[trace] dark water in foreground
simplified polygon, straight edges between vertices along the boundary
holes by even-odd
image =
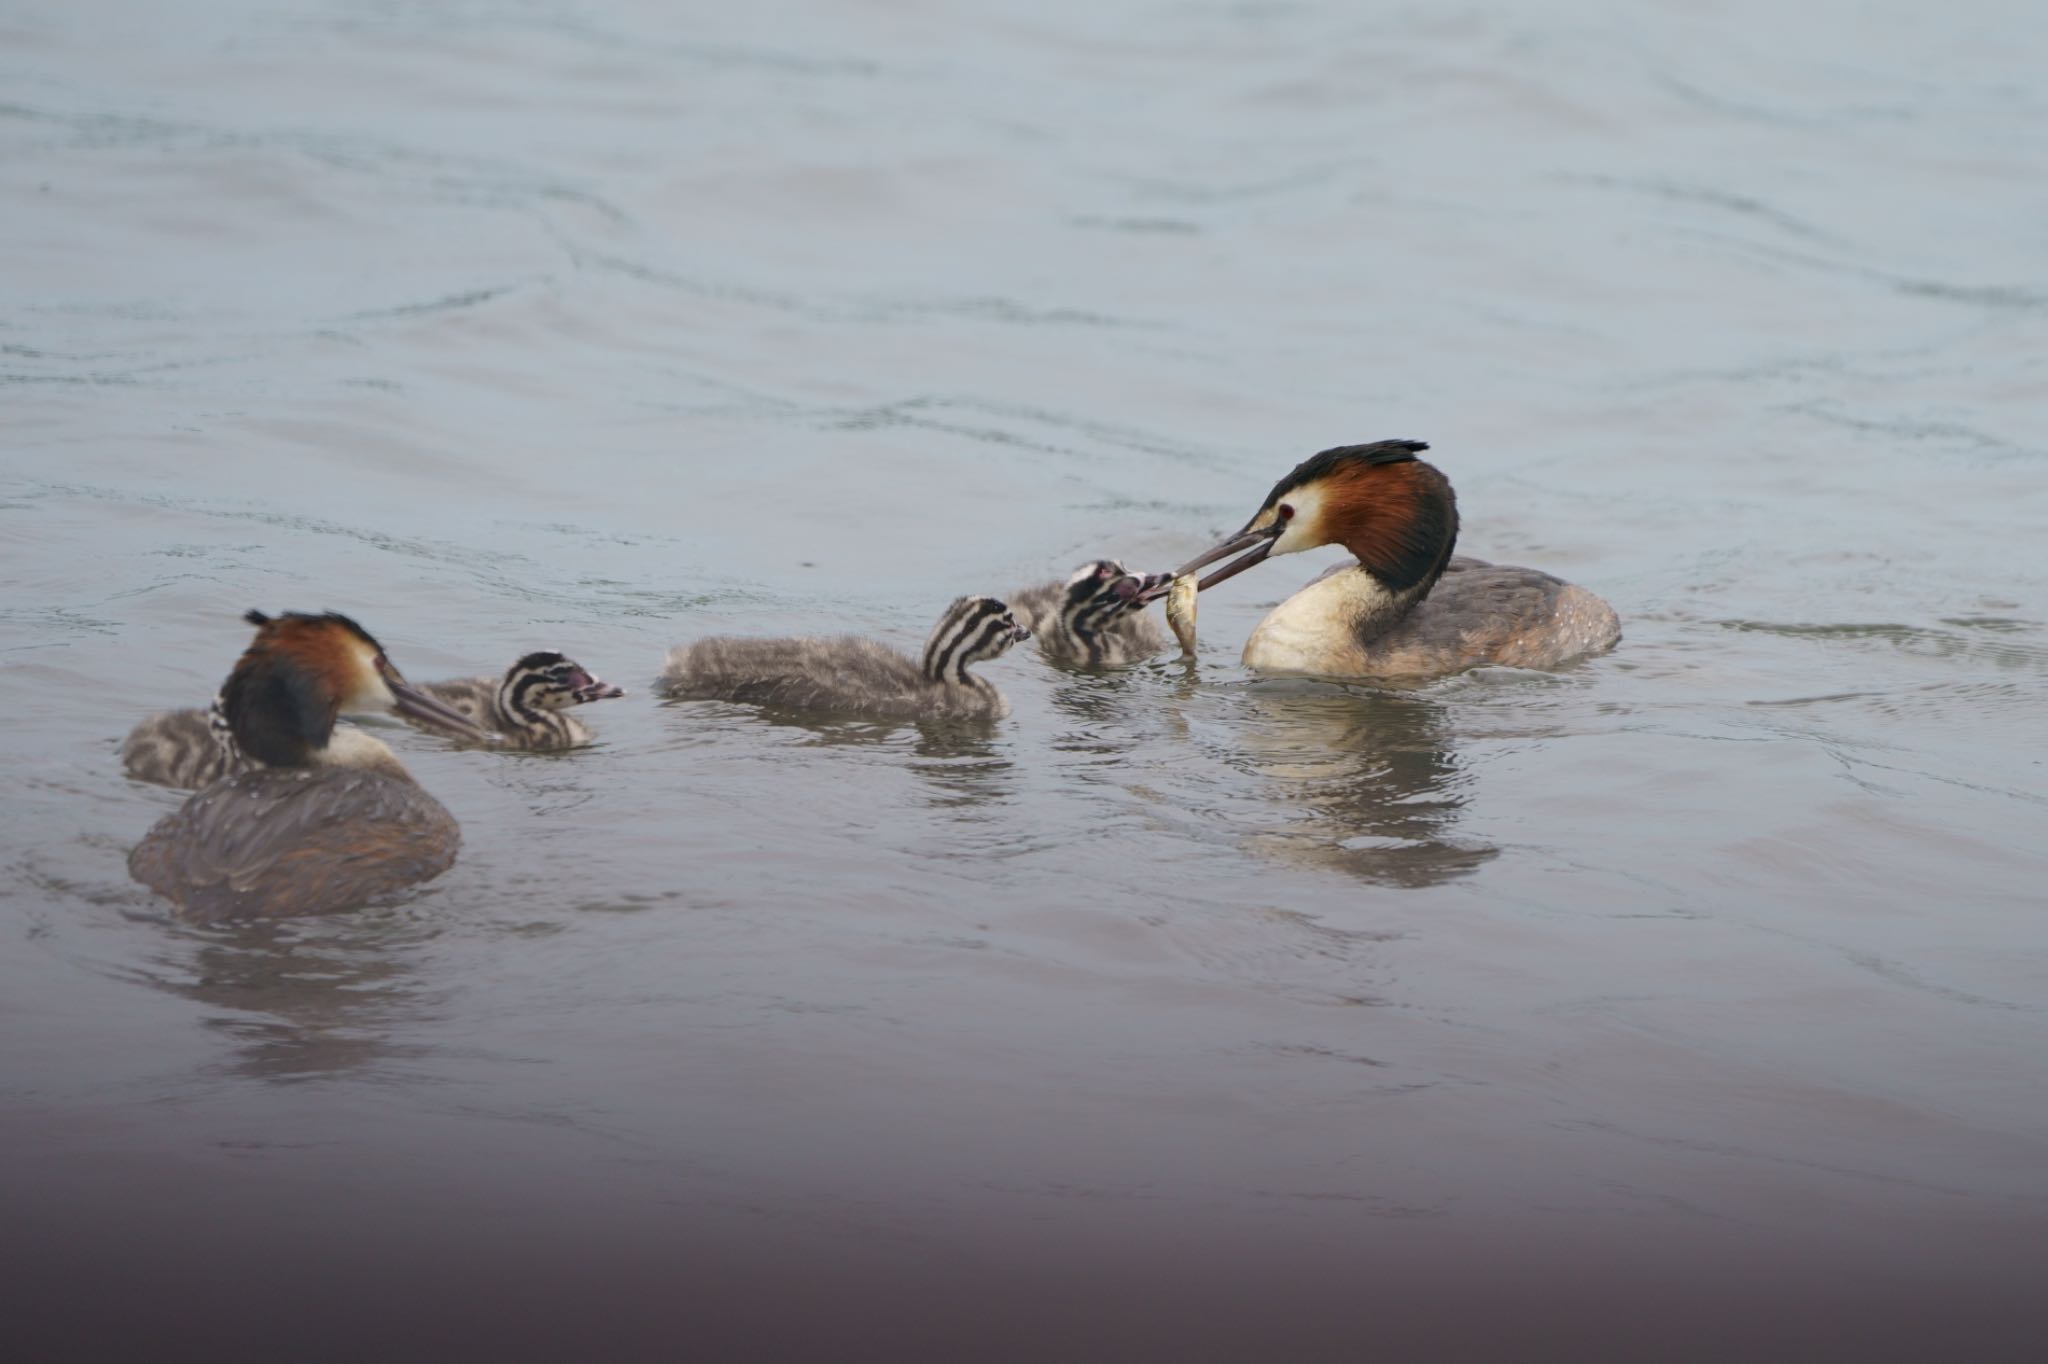
[[[2042,929],[2048,731],[2047,19],[2021,3],[1464,6],[490,3],[0,4],[0,540],[11,797],[0,830],[0,1328],[42,1355],[749,1357],[1132,1359],[2033,1357],[2048,1238],[2048,955]],[[1100,551],[1162,568],[1243,519],[1279,472],[1324,444],[1423,436],[1460,489],[1470,553],[1548,568],[1603,593],[1625,617],[1617,653],[1555,675],[1490,672],[1397,692],[1255,681],[1234,660],[1257,615],[1321,565],[1277,562],[1204,599],[1204,657],[1090,677],[1019,655],[991,667],[1017,713],[986,733],[779,722],[722,705],[655,706],[646,690],[667,644],[712,631],[863,631],[914,644],[947,598],[1047,578]],[[456,753],[399,730],[390,739],[466,828],[463,861],[408,906],[330,921],[226,932],[181,928],[125,878],[124,852],[178,797],[124,781],[113,748],[143,712],[205,699],[243,642],[246,607],[352,610],[416,679],[495,670],[529,647],[561,647],[636,694],[592,711],[601,745],[567,757]]]

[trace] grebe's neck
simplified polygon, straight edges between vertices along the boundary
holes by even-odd
[[[976,657],[974,650],[976,618],[972,602],[965,599],[955,603],[941,619],[928,639],[920,661],[920,670],[927,682],[936,685],[969,683],[967,667]]]
[[[332,688],[322,685],[308,673],[251,650],[229,676],[216,703],[225,718],[234,749],[249,760],[268,767],[304,767],[318,765],[334,731],[339,705]]]
[[[1436,580],[1435,575],[1403,589],[1391,588],[1361,562],[1333,567],[1272,610],[1248,638],[1242,657],[1246,665],[1262,671],[1340,676],[1361,670],[1365,647],[1402,621],[1428,594]]]
[[[411,782],[411,775],[388,746],[365,731],[348,725],[338,725],[331,734],[328,744],[315,755],[312,766],[339,767],[376,771]]]
[[[1370,469],[1371,478],[1356,485],[1368,495],[1346,498],[1331,541],[1343,544],[1395,605],[1387,607],[1374,600],[1361,601],[1361,608],[1374,618],[1384,616],[1383,631],[1432,589],[1455,549],[1459,525],[1455,494],[1448,479],[1429,462],[1414,460]]]
[[[966,669],[974,659],[960,650],[936,650],[928,649],[922,663],[921,670],[927,682],[937,685],[979,685],[981,680],[970,675]]]

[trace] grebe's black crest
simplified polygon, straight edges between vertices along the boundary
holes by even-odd
[[[1287,493],[1331,475],[1348,466],[1364,467],[1415,462],[1420,453],[1430,448],[1427,442],[1403,439],[1390,439],[1370,443],[1330,448],[1310,457],[1276,483],[1260,508],[1260,512],[1270,509]]]
[[[336,625],[350,632],[378,653],[384,653],[381,644],[352,618],[342,613],[330,611],[316,614],[287,611],[278,616],[272,616],[252,608],[241,617],[245,622],[260,629],[266,626],[296,623],[311,623]]]

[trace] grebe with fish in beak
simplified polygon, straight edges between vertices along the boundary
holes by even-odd
[[[1455,496],[1446,475],[1417,456],[1429,446],[1419,441],[1387,440],[1323,450],[1280,479],[1247,526],[1177,570],[1177,578],[1238,554],[1199,582],[1204,591],[1272,557],[1340,543],[1357,561],[1332,568],[1271,611],[1254,629],[1243,650],[1244,665],[1261,672],[1333,677],[1433,677],[1489,665],[1547,669],[1612,646],[1620,637],[1619,617],[1593,593],[1536,570],[1453,556],[1459,525]]]

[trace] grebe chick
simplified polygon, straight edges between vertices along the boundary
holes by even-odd
[[[152,715],[138,724],[124,741],[120,755],[126,772],[136,779],[176,789],[197,790],[235,772],[246,770],[251,764],[235,750],[218,694],[210,710],[187,708]]]
[[[581,704],[625,696],[623,689],[603,682],[560,652],[542,651],[527,654],[514,663],[502,678],[479,677],[420,684],[420,689],[476,724],[500,735],[504,747],[525,750],[548,750],[574,747],[590,742],[591,731],[567,710]],[[415,726],[444,734],[445,726],[415,718]]]
[[[335,727],[338,714],[389,711],[408,718],[427,718],[474,739],[489,737],[458,713],[406,683],[370,634],[346,616],[289,613],[273,618],[252,610],[245,618],[259,630],[222,688],[219,704],[235,760],[249,765],[204,789],[154,826],[129,856],[130,874],[198,921],[293,916],[356,907],[437,875],[454,862],[460,831],[449,812],[417,786],[387,747],[362,731]]]
[[[216,781],[264,765],[249,758],[236,746],[224,708],[224,690],[207,710],[188,708],[153,715],[136,726],[122,745],[124,770],[136,779],[176,789],[199,790]],[[383,768],[403,777],[406,770],[385,744],[351,725],[338,723],[327,747],[325,764]]]
[[[1009,713],[1008,703],[992,684],[966,671],[971,664],[996,658],[1030,635],[1002,600],[984,596],[959,598],[949,606],[930,635],[919,661],[871,640],[856,637],[772,639],[716,637],[671,649],[657,689],[676,698],[729,700],[792,709],[826,711],[885,719],[1000,719]]]
[[[1013,592],[1007,599],[1019,621],[1032,631],[1041,652],[1052,658],[1094,666],[1125,664],[1150,657],[1165,647],[1165,638],[1158,625],[1142,612],[1144,607],[1163,596],[1172,582],[1169,574],[1136,575],[1115,560],[1098,560],[1082,566],[1065,580]]]
[[[1621,633],[1614,609],[1592,593],[1535,570],[1452,556],[1459,523],[1452,486],[1439,469],[1417,458],[1425,442],[1389,440],[1322,451],[1280,480],[1245,528],[1181,568],[1183,574],[1244,550],[1242,556],[1201,580],[1204,590],[1270,557],[1333,544],[1346,546],[1358,562],[1330,569],[1268,614],[1250,635],[1242,655],[1245,666],[1265,672],[1343,677],[1427,677],[1488,665],[1547,668],[1614,645]]]

